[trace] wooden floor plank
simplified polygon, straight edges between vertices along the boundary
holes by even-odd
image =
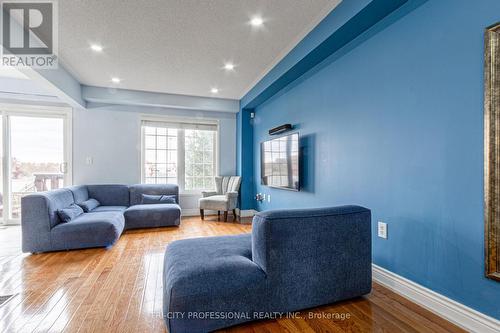
[[[160,228],[127,231],[111,249],[93,249],[58,252],[34,255],[20,254],[20,229],[14,229],[4,234],[0,229],[0,294],[17,293],[10,301],[0,307],[0,331],[9,333],[28,332],[74,333],[101,332],[167,332],[162,318],[163,296],[163,260],[166,246],[173,241],[186,238],[246,233],[251,231],[251,224],[218,221],[216,216],[208,216],[204,222],[195,217],[183,218],[180,227]],[[297,316],[248,323],[224,329],[219,332],[244,333],[277,332],[289,333],[298,332],[312,333],[321,332],[465,332],[453,324],[379,285],[375,284],[372,293],[366,296],[300,312]],[[327,314],[350,314],[348,319],[335,319]],[[8,238],[8,248],[2,248],[3,238]],[[19,246],[17,252],[12,244]]]

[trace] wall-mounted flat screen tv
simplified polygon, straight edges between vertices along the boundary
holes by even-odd
[[[272,187],[298,191],[300,182],[299,175],[299,133],[295,133],[286,135],[267,141],[261,143],[261,184]]]

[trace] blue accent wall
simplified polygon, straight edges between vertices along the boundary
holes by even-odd
[[[238,175],[242,176],[242,180],[240,190],[240,198],[239,208],[245,210],[254,209],[254,179],[253,175],[254,171],[253,164],[253,132],[252,123],[253,121],[250,116],[253,110],[241,109],[236,118],[237,124],[237,152],[236,150],[237,161],[236,166]]]
[[[240,172],[244,175],[247,168],[253,176],[253,190],[243,194],[242,201],[260,210],[287,208],[331,206],[343,204],[360,204],[373,210],[373,259],[374,263],[488,315],[500,319],[500,283],[484,278],[483,163],[483,44],[484,28],[500,20],[500,0],[467,1],[430,0],[340,56],[333,56],[256,108],[256,116],[251,127],[242,122],[239,135],[254,143],[249,147],[241,137],[240,152],[252,152],[253,160],[240,160]],[[301,136],[303,190],[297,193],[260,186],[260,168],[259,143],[269,138],[267,130],[283,123],[293,123]],[[388,240],[376,236],[376,221],[388,222]],[[252,204],[252,196],[259,191],[271,195],[271,202]],[[243,108],[245,100],[254,98],[249,96],[242,99]]]

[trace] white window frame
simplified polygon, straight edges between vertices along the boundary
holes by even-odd
[[[143,126],[142,127],[143,121],[156,122],[164,122],[181,123],[203,125],[214,125],[217,127],[214,145],[215,151],[215,155],[214,159],[215,163],[214,172],[214,176],[219,175],[220,171],[220,128],[219,121],[215,119],[204,119],[184,117],[149,115],[142,114],[139,118],[139,126],[140,130],[139,133],[141,145],[140,154],[140,177],[141,183],[145,183],[145,139],[144,141],[145,136]],[[203,190],[185,190],[185,172],[184,167],[185,163],[184,161],[180,162],[178,158],[178,165],[177,174],[179,190],[180,194],[184,196],[199,196]],[[184,146],[178,145],[178,156],[184,156]],[[204,189],[207,190],[216,190],[215,189]]]
[[[0,110],[2,131],[1,146],[2,174],[3,208],[3,218],[0,219],[0,224],[9,225],[20,225],[20,218],[10,218],[11,194],[10,196],[11,185],[10,181],[11,169],[11,126],[10,117],[15,116],[20,116],[44,118],[62,118],[64,122],[63,130],[64,144],[64,157],[66,168],[64,175],[64,187],[71,186],[73,182],[72,133],[72,108],[61,106],[49,106],[29,105],[6,103],[0,103]]]

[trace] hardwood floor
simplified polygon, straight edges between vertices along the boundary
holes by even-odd
[[[165,247],[171,241],[186,238],[217,235],[245,233],[251,231],[251,224],[217,222],[216,217],[208,216],[203,222],[198,218],[183,218],[180,228],[165,228],[141,230],[126,232],[112,249],[93,249],[32,255],[19,253],[19,228],[0,229],[0,295],[15,295],[0,307],[0,332],[165,332],[162,316],[162,266]],[[375,283],[373,292],[367,296],[301,312],[299,317],[256,322],[237,326],[220,332],[427,332],[463,332],[461,329]]]

